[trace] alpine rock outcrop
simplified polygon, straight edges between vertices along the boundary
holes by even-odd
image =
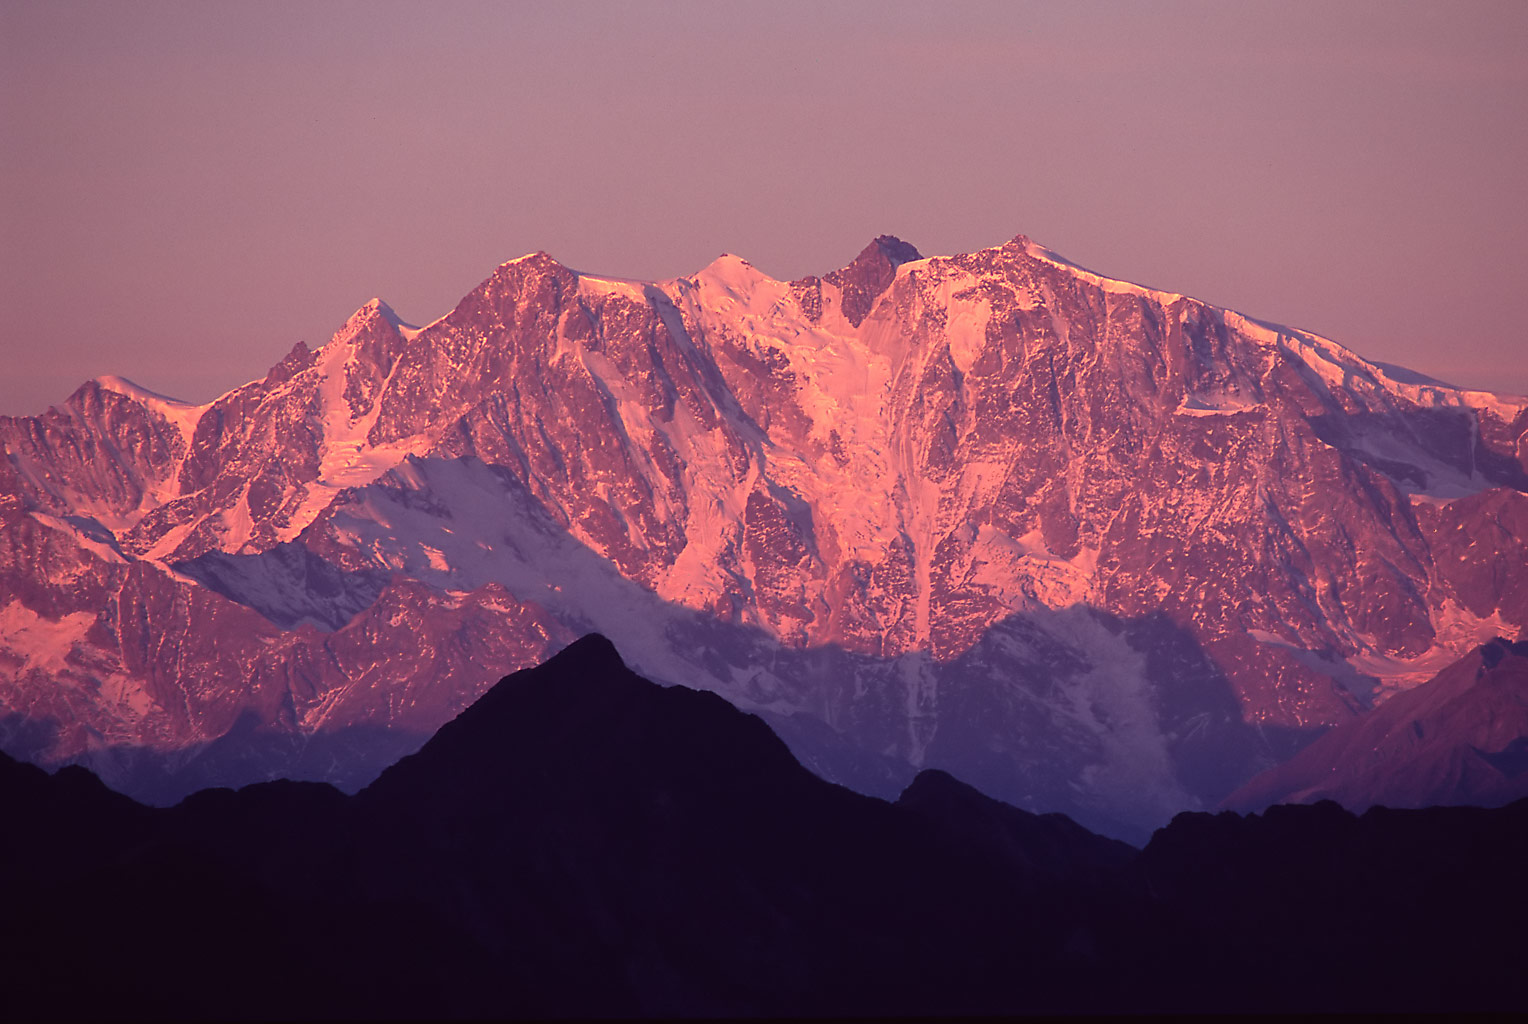
[[[504,672],[537,663],[584,632],[604,632],[645,676],[714,691],[767,719],[814,771],[869,793],[896,794],[920,767],[938,767],[1020,807],[1065,811],[1094,828],[1137,838],[1178,810],[1210,806],[1320,733],[1427,679],[1484,640],[1528,625],[1528,400],[1456,388],[1364,360],[1325,338],[1087,272],[1023,237],[976,253],[926,259],[904,241],[882,236],[840,271],[781,283],[731,255],[676,281],[636,282],[577,273],[541,252],[505,263],[443,318],[416,330],[374,299],[316,353],[299,344],[266,376],[199,407],[172,401],[117,378],[97,378],[43,416],[0,419],[0,746],[39,763],[82,762],[131,794],[163,801],[203,785],[286,775],[360,785],[465,707]]]

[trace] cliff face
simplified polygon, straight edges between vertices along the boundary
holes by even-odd
[[[1023,238],[969,255],[923,259],[909,244],[883,236],[843,270],[787,284],[726,255],[692,277],[647,285],[580,275],[541,253],[506,263],[441,320],[414,330],[374,300],[317,353],[299,345],[266,379],[189,408],[112,378],[92,382],[43,417],[0,420],[4,524],[0,529],[0,696],[6,750],[47,761],[82,759],[130,789],[289,773],[359,782],[462,708],[502,672],[538,661],[590,627],[610,635],[647,676],[714,690],[769,719],[816,770],[872,791],[893,793],[920,767],[944,767],[1005,799],[1134,835],[1177,810],[1215,801],[1316,733],[1428,678],[1482,640],[1528,623],[1528,402],[1390,375],[1327,340],[1088,273]]]

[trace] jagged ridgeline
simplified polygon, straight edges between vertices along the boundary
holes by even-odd
[[[504,671],[536,663],[592,628],[607,634],[647,677],[713,691],[765,717],[812,770],[871,794],[895,795],[921,767],[938,767],[1027,809],[1066,811],[1092,827],[1138,840],[1177,810],[1210,806],[1325,731],[1422,682],[1494,635],[1516,638],[1528,616],[1528,400],[1459,389],[1367,362],[1329,340],[1085,271],[1024,238],[967,255],[924,258],[909,244],[883,236],[840,271],[783,283],[728,255],[690,277],[644,284],[576,272],[541,253],[505,263],[442,319],[415,329],[374,300],[315,353],[300,344],[265,378],[191,407],[112,378],[95,379],[43,416],[0,420],[0,744],[39,763],[84,762],[127,793],[167,801],[203,785],[285,776],[359,786],[466,706]]]

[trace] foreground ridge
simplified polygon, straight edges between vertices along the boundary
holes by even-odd
[[[1528,801],[1504,809],[1348,814],[1332,804],[1274,809],[1264,816],[1181,815],[1141,852],[1092,834],[1059,815],[1035,816],[986,798],[943,772],[923,772],[895,803],[857,795],[807,773],[762,722],[708,693],[656,686],[630,673],[606,639],[587,636],[541,666],[508,677],[356,797],[323,785],[282,782],[198,793],[172,809],[149,809],[112,793],[79,767],[52,775],[0,756],[1,869],[29,880],[0,920],[0,950],[10,968],[0,1014],[31,1019],[109,1014],[187,1017],[441,1016],[753,1016],[1165,1011],[1503,1010],[1523,1006],[1522,864]],[[85,918],[134,928],[131,944],[110,927],[79,929]]]

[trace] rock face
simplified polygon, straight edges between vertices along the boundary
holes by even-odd
[[[1500,806],[1528,796],[1528,643],[1512,643],[1499,638],[1475,650],[1424,685],[1398,695],[1365,716],[1334,728],[1286,763],[1260,775],[1231,795],[1225,806],[1237,810],[1260,810],[1276,803],[1310,803],[1326,799],[1358,811],[1373,806],[1412,808],[1453,804]]]
[[[1429,677],[1478,643],[1528,624],[1528,402],[1454,388],[1368,363],[1326,339],[1088,273],[1022,237],[990,250],[925,259],[901,240],[880,237],[843,270],[785,284],[728,255],[691,277],[645,285],[578,274],[540,253],[505,263],[440,321],[415,330],[373,300],[316,353],[299,344],[267,377],[200,407],[181,405],[116,379],[94,380],[42,417],[0,419],[0,743],[39,762],[83,761],[129,792],[163,800],[199,785],[287,775],[359,784],[469,703],[502,671],[534,663],[590,628],[609,634],[646,676],[712,690],[765,716],[814,770],[872,793],[895,794],[920,767],[939,767],[1025,808],[1068,811],[1092,827],[1137,838],[1178,810],[1210,805],[1320,732]]]

